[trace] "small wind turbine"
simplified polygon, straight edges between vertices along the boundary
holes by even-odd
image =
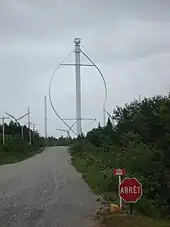
[[[13,115],[6,112],[5,114],[12,118],[16,123],[20,121],[18,120],[20,120],[26,116],[30,114],[29,113],[28,111],[27,113],[23,115],[18,118],[14,117]],[[23,126],[21,124],[21,137],[24,138]]]
[[[57,128],[56,130],[60,131],[65,132],[67,133],[67,137],[70,138],[71,138],[70,134],[70,130],[73,128],[76,123],[76,121],[75,121],[68,130],[64,129]]]

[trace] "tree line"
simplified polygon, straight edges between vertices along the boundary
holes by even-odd
[[[21,125],[17,122],[10,121],[9,124],[4,123],[5,135],[6,137],[11,136],[21,136],[22,138],[22,132],[23,134],[23,138],[27,141],[29,141],[29,128],[25,125],[23,126]],[[34,130],[30,129],[30,132],[33,144],[36,141],[34,140],[40,139],[40,137],[37,131],[32,131]],[[1,124],[0,127],[0,133],[1,139],[2,139],[3,130],[3,126]],[[1,144],[2,144],[2,142],[1,140]]]
[[[45,138],[40,135],[37,130],[32,130],[31,128],[29,133],[29,128],[25,125],[21,125],[17,122],[10,121],[8,124],[4,123],[5,135],[5,144],[3,144],[3,127],[0,123],[0,164],[6,164],[16,162],[22,160],[31,156],[38,153],[43,150],[44,147],[49,146],[67,145],[71,142],[67,138],[61,137],[58,138],[52,137]],[[30,137],[31,135],[31,139],[30,141]]]

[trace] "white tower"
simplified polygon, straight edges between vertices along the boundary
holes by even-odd
[[[45,123],[44,121],[45,125],[45,138],[47,138],[47,98],[45,95],[44,100],[44,117],[45,117],[44,119]]]
[[[75,65],[76,81],[76,121],[77,133],[79,136],[82,132],[82,127],[81,120],[82,122],[81,109],[81,85],[80,68],[80,52],[81,54],[80,43],[81,43],[80,38],[75,38],[74,42],[75,44]]]

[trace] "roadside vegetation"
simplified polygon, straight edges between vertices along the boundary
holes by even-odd
[[[166,220],[159,220],[142,216],[137,216],[119,215],[108,214],[104,213],[105,214],[102,214],[98,217],[99,221],[99,227],[169,227],[170,225],[168,221]]]
[[[2,125],[0,125],[0,165],[5,164],[14,163],[30,157],[43,151],[45,147],[54,146],[67,146],[71,143],[75,140],[70,138],[65,138],[62,136],[58,138],[52,137],[45,138],[40,136],[38,132],[36,131],[30,130],[31,132],[31,143],[30,145],[29,131],[28,127],[26,125],[22,126],[18,123],[12,121],[8,124],[4,124],[5,132],[5,143],[3,146],[3,137],[2,133],[3,133]],[[21,133],[23,127],[23,137],[22,139]]]
[[[46,138],[48,139],[44,139],[44,142],[46,146],[68,146],[76,141],[76,139],[72,139],[70,136],[70,138],[61,136],[59,138],[51,137]]]
[[[5,130],[5,143],[3,146],[2,126],[1,124],[0,127],[0,164],[7,164],[12,163],[23,160],[42,151],[44,146],[44,140],[43,138],[39,136],[38,132],[34,131],[34,133],[31,129],[31,139],[32,137],[31,146],[29,143],[29,129],[25,126],[23,126],[23,130],[24,138],[21,137],[21,126],[19,123],[15,123],[11,121],[9,124],[4,124]]]
[[[107,201],[119,204],[118,199],[118,178],[113,175],[113,168],[125,168],[127,172],[126,177],[137,177],[143,185],[143,196],[134,206],[134,213],[135,217],[123,217],[118,215],[114,216],[105,215],[101,221],[108,226],[144,226],[170,226],[170,221],[163,222],[159,220],[168,220],[170,212],[170,95],[166,96],[157,96],[150,98],[146,98],[141,101],[135,100],[123,107],[117,107],[113,112],[114,126],[109,118],[106,127],[99,126],[88,132],[86,136],[83,135],[78,137],[71,146],[72,156],[72,161],[77,170],[82,173],[84,178],[89,184],[94,192],[103,195]],[[144,216],[139,218],[140,214]],[[125,205],[125,209],[128,207]]]

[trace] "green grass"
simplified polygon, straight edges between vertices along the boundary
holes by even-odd
[[[124,215],[106,214],[99,214],[101,215],[96,218],[99,220],[99,226],[102,227],[170,227],[170,222],[162,220],[157,220],[142,216],[130,216]]]
[[[34,149],[27,152],[20,153],[16,152],[0,152],[0,165],[7,164],[15,163],[29,158],[33,156],[42,152],[43,152],[44,148],[39,148],[35,150]]]
[[[117,179],[113,178],[113,176],[112,169],[104,169],[99,167],[99,164],[95,163],[96,156],[92,154],[87,157],[88,156],[84,153],[76,152],[72,152],[72,164],[74,165],[78,172],[82,173],[82,175],[84,179],[89,185],[94,193],[99,194],[101,194],[111,201],[115,200],[117,198],[115,195],[115,193],[111,193],[111,192],[107,190],[110,186],[111,188],[113,184],[116,185],[116,184]],[[115,188],[113,188],[113,192],[116,187],[115,185]]]
[[[39,141],[31,145],[29,145],[28,141],[27,141],[23,139],[19,136],[13,136],[15,137],[10,136],[6,136],[6,141],[5,145],[1,145],[0,143],[0,165],[4,164],[8,164],[18,162],[28,158],[43,151],[43,148],[41,148]]]

